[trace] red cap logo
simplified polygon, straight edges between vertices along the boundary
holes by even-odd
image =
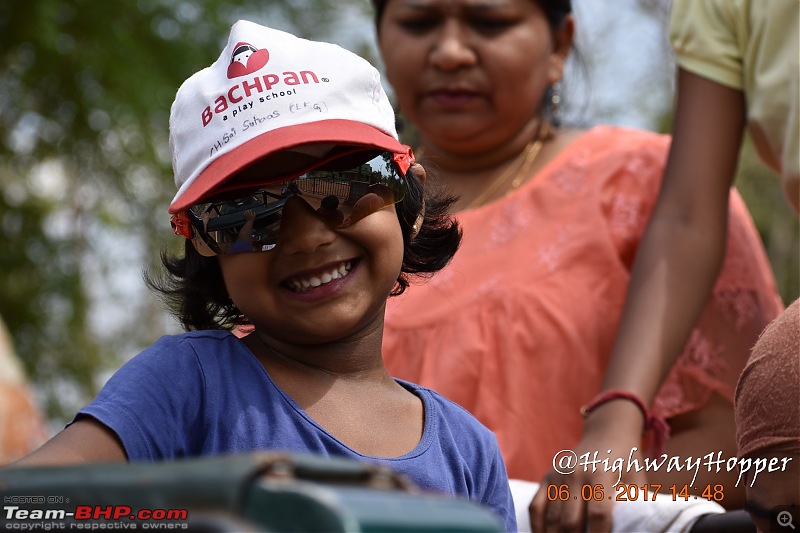
[[[269,60],[269,53],[267,49],[258,49],[248,43],[240,42],[235,46],[227,72],[227,77],[231,79],[252,73],[264,67]]]

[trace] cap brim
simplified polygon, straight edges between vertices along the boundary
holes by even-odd
[[[324,143],[403,153],[408,150],[400,142],[390,135],[364,123],[340,119],[334,119],[301,124],[268,131],[250,140],[230,152],[220,156],[204,169],[184,191],[174,199],[169,208],[170,213],[179,213],[199,203],[210,195],[231,187],[225,187],[228,181],[236,175],[254,164],[275,154],[293,147],[316,143]],[[314,167],[340,156],[340,152],[332,156],[320,158]],[[259,184],[264,185],[283,180],[286,176],[269,178]],[[263,150],[265,145],[270,147],[268,151]]]

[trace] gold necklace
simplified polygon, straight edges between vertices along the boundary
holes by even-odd
[[[508,188],[508,192],[512,191],[519,187],[526,179],[533,163],[541,150],[545,140],[549,137],[549,122],[543,121],[539,128],[535,137],[528,143],[524,149],[511,165],[510,165],[492,181],[480,195],[467,205],[464,209],[471,209],[482,205],[504,187]]]

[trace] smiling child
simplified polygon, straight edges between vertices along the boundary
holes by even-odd
[[[166,298],[188,333],[163,337],[123,366],[63,432],[15,466],[106,461],[153,461],[264,450],[290,450],[383,463],[404,474],[423,489],[467,497],[491,508],[509,531],[517,528],[505,467],[494,435],[465,410],[429,389],[393,379],[384,366],[381,351],[386,299],[407,289],[411,277],[431,275],[448,263],[460,244],[460,227],[446,215],[451,201],[424,189],[425,169],[414,162],[410,149],[398,142],[393,113],[376,70],[363,59],[335,45],[309,41],[242,20],[234,25],[227,45],[216,63],[190,77],[179,89],[171,110],[170,137],[177,194],[169,207],[174,232],[185,238],[185,253],[176,257],[164,254],[165,275],[148,277],[150,285]],[[235,326],[251,332],[242,339],[230,332]]]

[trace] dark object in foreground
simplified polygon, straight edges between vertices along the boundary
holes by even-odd
[[[691,528],[690,533],[756,533],[756,528],[747,512],[743,510],[737,510],[718,514],[710,514],[700,517]]]
[[[94,464],[77,466],[26,468],[0,470],[0,494],[3,498],[0,530],[116,529],[167,529],[215,532],[231,531],[332,532],[344,531],[473,532],[501,532],[503,527],[490,511],[473,502],[420,492],[390,469],[351,460],[284,453],[255,453],[242,455],[161,463]]]

